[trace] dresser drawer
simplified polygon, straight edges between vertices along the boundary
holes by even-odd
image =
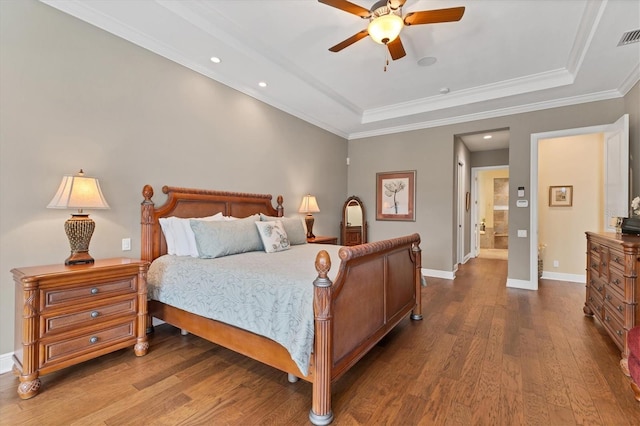
[[[615,267],[610,270],[610,275],[608,283],[607,288],[614,291],[619,294],[619,297],[625,300],[624,295],[626,293],[625,288],[625,279],[622,273],[622,271],[618,271]]]
[[[604,311],[603,324],[618,347],[622,349],[625,343],[625,330],[622,324],[618,319],[618,315],[610,309],[608,304],[605,304]]]
[[[593,313],[599,318],[603,318],[604,312],[603,313],[604,301],[603,294],[591,286],[587,286],[587,294],[586,303]]]
[[[622,297],[615,292],[607,291],[605,298],[605,308],[610,316],[615,316],[617,320],[620,324],[624,324],[624,315],[626,307],[622,300]]]
[[[74,304],[114,295],[119,294],[136,293],[136,276],[131,276],[115,280],[63,288],[43,289],[41,295],[41,310],[69,303]]]
[[[113,346],[120,342],[125,342],[135,340],[135,319],[131,319],[126,322],[110,325],[105,328],[70,338],[44,339],[40,341],[39,349],[41,355],[39,368],[45,368],[54,363],[58,363]]]
[[[91,325],[111,319],[118,316],[129,315],[136,315],[137,309],[135,295],[126,295],[114,298],[106,299],[100,304],[96,304],[89,308],[74,312],[46,312],[41,315],[41,331],[40,336],[43,337],[50,333],[59,333],[71,329],[77,329],[84,326]]]
[[[609,248],[609,265],[611,274],[617,271],[621,276],[624,272],[624,266],[625,259],[624,261],[624,255],[622,251],[615,248]]]

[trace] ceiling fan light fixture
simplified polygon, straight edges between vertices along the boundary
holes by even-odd
[[[399,16],[393,13],[389,13],[372,19],[368,26],[368,32],[371,38],[377,43],[385,45],[395,40],[399,35],[404,25],[403,19]]]

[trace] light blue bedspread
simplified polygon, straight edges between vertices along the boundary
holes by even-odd
[[[333,265],[328,277],[334,280],[340,261],[338,254],[340,246],[330,245],[304,244],[292,247],[288,250],[274,253],[252,252],[212,259],[201,259],[188,256],[176,256],[164,255],[153,261],[148,272],[148,294],[150,298],[195,314],[230,324],[274,340],[286,348],[303,374],[308,375],[310,355],[313,349],[314,329],[313,298],[313,281],[318,277],[314,265],[316,254],[323,249],[329,253]]]

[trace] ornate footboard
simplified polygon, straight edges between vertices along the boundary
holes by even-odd
[[[314,283],[314,305],[315,341],[308,375],[303,375],[285,348],[272,340],[227,324],[193,314],[154,300],[149,301],[148,311],[150,315],[213,342],[312,383],[313,390],[310,420],[317,425],[328,425],[334,417],[331,408],[331,384],[359,360],[396,325],[410,313],[413,320],[421,320],[421,256],[419,234],[355,246],[341,248],[339,252],[340,262],[333,283],[327,276],[332,261],[324,249],[318,253],[315,264],[318,275]],[[141,259],[152,261],[167,252],[167,246],[158,220],[163,217],[200,217],[217,213],[244,217],[257,213],[263,213],[269,216],[283,216],[282,197],[278,197],[276,209],[271,206],[271,195],[235,193],[184,188],[164,187],[163,191],[168,197],[164,205],[156,208],[152,201],[153,189],[147,184],[143,190],[144,199],[141,210],[142,237],[141,242]]]
[[[312,424],[323,425],[332,422],[331,397],[331,382],[337,379],[361,358],[394,327],[410,313],[413,320],[421,320],[421,263],[420,238],[417,233],[409,236],[356,246],[341,248],[339,254],[341,260],[338,273],[333,284],[327,276],[331,263],[328,253],[322,250],[318,255],[315,263],[318,276],[314,283],[315,336],[312,409],[309,416]]]

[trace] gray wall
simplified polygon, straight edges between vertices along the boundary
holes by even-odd
[[[372,240],[390,237],[410,231],[420,233],[422,238],[423,264],[425,268],[443,271],[453,271],[455,255],[455,222],[456,188],[454,180],[455,154],[454,137],[459,134],[478,133],[487,129],[510,128],[510,147],[508,153],[508,161],[510,172],[510,201],[508,278],[529,281],[529,238],[516,238],[517,229],[529,229],[530,213],[529,208],[516,208],[517,187],[524,186],[530,195],[530,134],[613,123],[627,111],[632,115],[631,122],[639,129],[637,106],[628,105],[638,99],[638,84],[623,98],[589,103],[445,126],[412,131],[400,134],[371,137],[349,141],[349,155],[351,162],[348,172],[349,180],[348,193],[360,196],[368,208],[367,212]],[[417,169],[416,222],[384,222],[375,220],[375,172]],[[637,154],[638,142],[636,129],[634,150]],[[635,170],[640,156],[634,155]],[[633,177],[637,182],[638,171]]]
[[[481,167],[500,166],[509,164],[509,149],[500,149],[496,150],[471,152],[471,167]]]
[[[296,215],[302,196],[308,192],[317,196],[321,212],[316,214],[315,234],[338,236],[341,209],[347,194],[347,141],[38,2],[28,1],[0,1],[0,308],[0,355],[13,351],[14,284],[9,270],[14,267],[62,263],[70,252],[63,225],[70,211],[45,209],[64,174],[73,174],[83,167],[87,175],[98,177],[111,210],[90,212],[97,225],[89,250],[94,258],[119,256],[138,257],[140,252],[140,213],[141,191],[144,184],[154,185],[156,205],[163,203],[162,185],[180,186],[284,195],[286,215]],[[121,238],[132,237],[132,251],[121,252]]]

